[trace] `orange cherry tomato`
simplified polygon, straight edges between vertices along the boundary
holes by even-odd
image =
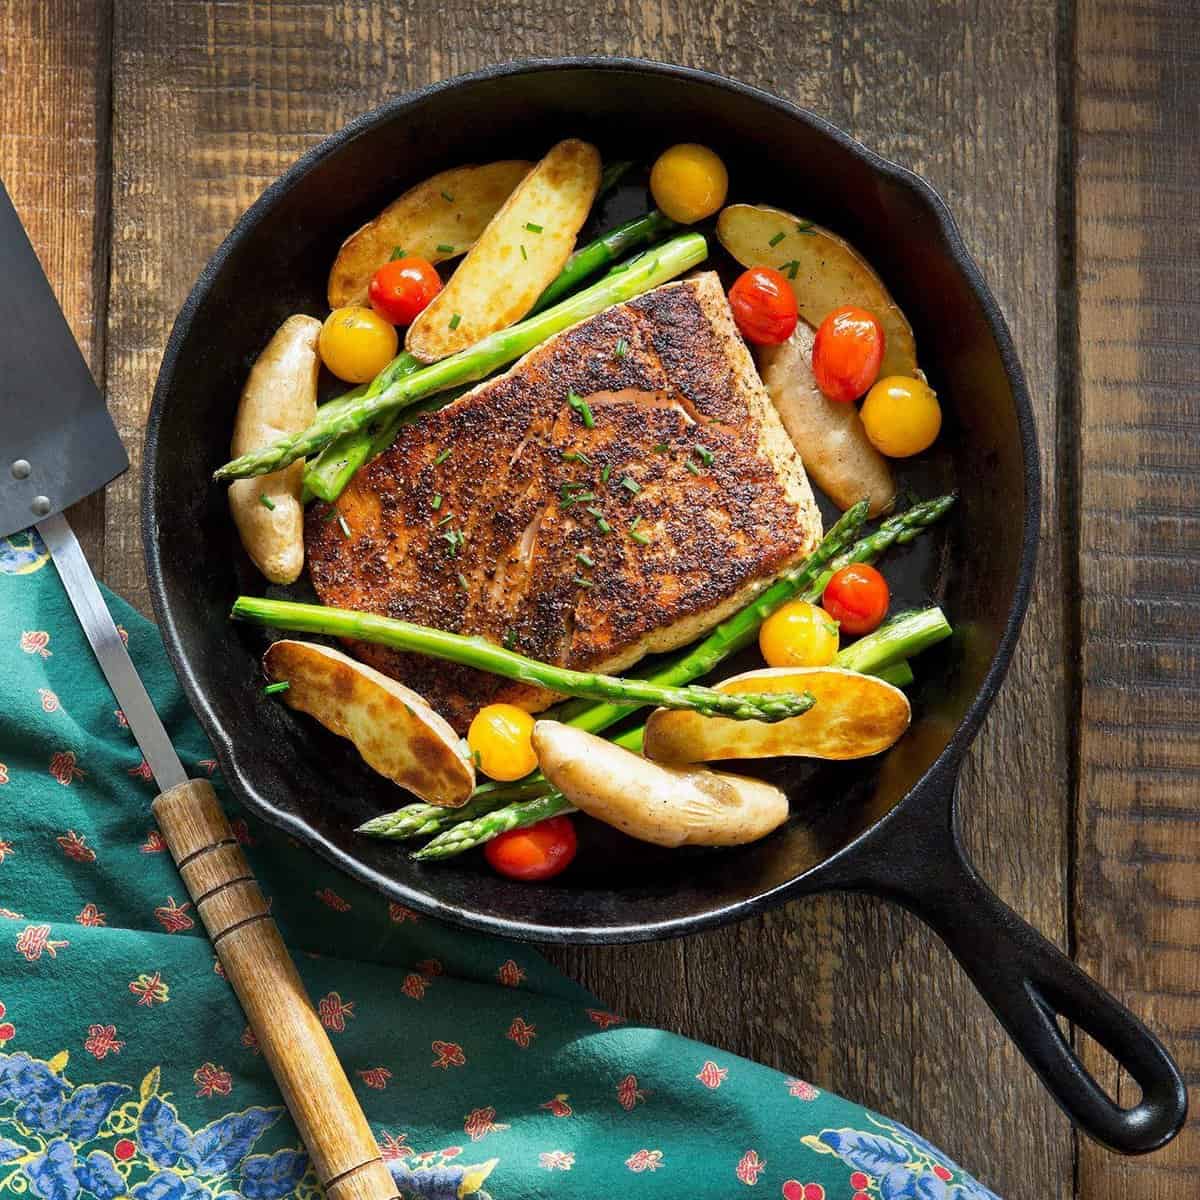
[[[819,388],[826,397],[834,401],[849,403],[866,393],[878,376],[885,348],[885,333],[878,319],[869,311],[853,306],[843,306],[826,315],[818,330],[814,342],[812,368]]]
[[[566,815],[551,818],[527,827],[508,831],[486,843],[484,850],[487,861],[499,874],[522,881],[534,881],[548,879],[562,872],[575,857],[577,841],[573,823]]]
[[[828,614],[838,622],[842,631],[851,635],[861,635],[871,632],[881,624],[889,607],[890,593],[886,580],[876,568],[867,564],[851,564],[834,573],[826,586],[822,598],[822,605]]]
[[[777,270],[767,267],[755,267],[743,272],[729,291],[729,301],[737,326],[745,338],[754,344],[767,345],[784,343],[790,337],[798,321],[797,301],[787,279]]]
[[[394,325],[410,325],[440,291],[443,285],[434,267],[426,260],[415,257],[405,257],[387,262],[376,271],[370,283],[368,292],[371,305],[378,313]]]

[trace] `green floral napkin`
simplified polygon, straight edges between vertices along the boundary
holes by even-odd
[[[287,1114],[151,818],[154,782],[97,667],[42,544],[30,532],[0,540],[0,1192],[63,1200],[319,1197],[320,1192]],[[241,814],[224,794],[232,820],[403,1193],[428,1200],[632,1197],[643,1200],[760,1195],[795,1200],[979,1200],[994,1196],[912,1131],[798,1079],[659,1030],[631,1026],[527,948],[445,927],[362,888],[277,832]],[[176,684],[153,626],[111,594],[110,607],[188,772],[220,780],[215,761]]]

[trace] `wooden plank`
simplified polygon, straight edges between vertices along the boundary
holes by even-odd
[[[1194,573],[1200,513],[1200,409],[1196,402],[1200,368],[1200,273],[1193,241],[1200,218],[1200,164],[1188,148],[1195,140],[1195,67],[1200,55],[1194,8],[1183,0],[1079,0],[1075,44],[1076,214],[1080,404],[1080,626],[1083,633],[1074,916],[1078,961],[1147,1020],[1174,1052],[1191,1084],[1193,1112],[1200,1101],[1196,998],[1200,993],[1200,737],[1200,616]],[[1191,1193],[1200,1164],[1200,1142],[1194,1124],[1168,1149],[1142,1161],[1117,1161],[1089,1142],[1080,1145],[1078,1195],[1092,1200],[1164,1200]],[[1104,1052],[1088,1040],[1084,1059],[1115,1096],[1137,1093]]]
[[[493,62],[532,54],[631,53],[719,70],[806,103],[932,179],[946,194],[1013,323],[1037,404],[1047,482],[1045,535],[1032,627],[963,782],[966,837],[999,892],[1055,939],[1064,937],[1066,694],[1055,471],[1055,4],[944,4],[933,22],[920,0],[882,5],[765,6],[739,0],[702,8],[677,0],[568,8],[520,3],[348,0],[336,7],[276,0],[269,6],[173,2],[120,7],[115,53],[115,243],[110,375],[123,429],[133,435],[141,426],[170,321],[203,262],[245,204],[314,140],[399,90]],[[557,950],[551,956],[628,1016],[688,1033],[813,1079],[922,1128],[1004,1194],[1061,1196],[1071,1189],[1071,1144],[1067,1127],[939,944],[908,916],[862,898],[821,898],[743,925],[685,941],[629,948]],[[136,481],[131,479],[110,504],[108,577],[144,608],[145,593],[136,541]]]
[[[109,93],[111,6],[88,0],[20,0],[0,8],[0,173],[95,378],[103,387],[109,220],[108,193]],[[74,506],[68,515],[88,556],[98,566],[102,561],[105,499],[101,493]]]

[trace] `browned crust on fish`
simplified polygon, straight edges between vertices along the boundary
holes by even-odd
[[[506,373],[402,430],[393,447],[359,472],[335,506],[311,505],[306,524],[307,558],[321,601],[486,637],[531,657],[582,669],[620,671],[645,655],[682,646],[715,626],[816,545],[822,528],[807,478],[737,333],[717,276],[705,273],[664,287],[584,321],[537,348]],[[555,699],[552,693],[416,655],[355,643],[354,654],[419,691],[461,731],[481,704],[503,699],[537,711]],[[566,400],[571,391],[587,400],[596,424],[589,430]],[[563,484],[585,487],[596,499],[563,500]],[[605,535],[590,507],[599,510],[612,529]],[[634,519],[649,545],[629,536]],[[563,457],[581,451],[587,462]]]

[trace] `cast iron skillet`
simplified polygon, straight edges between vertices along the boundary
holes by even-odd
[[[1121,1153],[1148,1152],[1174,1137],[1186,1116],[1186,1093],[1176,1067],[1149,1030],[990,892],[966,858],[956,829],[955,786],[960,763],[1000,684],[1017,638],[1034,568],[1039,509],[1039,482],[1033,419],[1022,373],[1004,321],[941,200],[923,180],[875,155],[818,117],[752,88],[700,72],[631,60],[572,59],[507,65],[435,85],[391,101],[320,144],[262,194],[206,266],[172,330],[156,390],[145,450],[143,536],[154,605],[173,665],[234,789],[251,808],[393,899],[445,919],[501,935],[555,942],[601,943],[650,939],[698,931],[817,890],[848,889],[888,896],[921,917],[945,940],[1060,1105],[1090,1135]],[[592,139],[606,157],[648,161],[672,141],[703,139],[726,158],[737,199],[771,201],[847,234],[883,276],[913,323],[925,366],[947,409],[938,449],[902,478],[921,496],[956,485],[961,499],[944,527],[888,561],[889,577],[902,600],[941,602],[957,628],[954,641],[920,659],[912,730],[887,756],[856,766],[775,765],[773,777],[791,790],[795,815],[785,828],[756,845],[713,853],[664,852],[632,842],[588,821],[577,865],[554,883],[531,887],[499,879],[476,861],[421,867],[401,847],[352,834],[363,818],[397,805],[397,791],[363,766],[349,745],[262,697],[258,659],[268,640],[262,631],[227,621],[233,596],[264,587],[238,548],[223,493],[208,477],[227,456],[235,404],[249,365],[283,318],[296,311],[324,314],[324,280],[340,239],[408,185],[451,164],[533,155],[567,134]],[[1144,1095],[1135,1107],[1119,1109],[1087,1073],[1055,1022],[1057,1014],[1089,1031],[1137,1081]],[[600,214],[604,226],[646,206],[644,187],[636,180]]]

